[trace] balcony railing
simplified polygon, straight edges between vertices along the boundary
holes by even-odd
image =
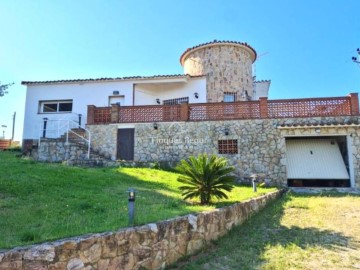
[[[229,103],[213,103],[191,104],[169,105],[129,106],[112,105],[112,107],[97,107],[93,105],[88,105],[88,119],[87,124],[131,123],[189,121],[237,120],[246,119],[285,118],[315,117],[330,116],[342,116],[359,115],[359,104],[357,92],[344,97],[317,98],[299,99],[267,100],[267,98],[262,98],[258,101],[249,101]]]

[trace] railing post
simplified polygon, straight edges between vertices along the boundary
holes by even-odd
[[[359,115],[359,104],[358,93],[351,93],[348,95],[350,98],[351,114],[352,115]]]
[[[81,126],[81,122],[82,114],[78,114],[78,120],[79,126],[78,126],[80,130]]]
[[[95,112],[96,106],[92,105],[88,105],[87,112],[87,124],[91,124],[90,125],[95,123],[94,119],[95,115]]]
[[[180,121],[188,121],[189,119],[189,104],[187,103],[181,103],[180,108]]]
[[[267,118],[269,117],[268,112],[268,98],[266,97],[261,97],[259,98],[260,108],[260,118]]]
[[[43,118],[43,132],[42,137],[45,138],[46,137],[46,133],[47,125],[48,118],[44,117],[46,118]]]
[[[119,122],[119,118],[120,106],[117,102],[116,104],[112,104],[111,107],[111,113],[110,117],[111,119],[111,123],[117,123]]]
[[[66,135],[66,143],[68,143],[69,139],[69,132],[70,124],[68,120],[67,124]]]

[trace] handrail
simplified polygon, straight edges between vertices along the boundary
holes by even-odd
[[[89,130],[84,127],[81,127],[79,123],[75,121],[68,119],[53,119],[51,120],[47,120],[47,122],[51,122],[55,123],[56,128],[48,128],[40,127],[39,134],[39,146],[41,143],[41,138],[45,138],[46,136],[47,135],[43,133],[49,132],[53,132],[57,135],[57,139],[61,137],[59,136],[65,133],[66,137],[66,143],[68,143],[69,139],[69,133],[73,134],[86,142],[88,146],[87,153],[87,158],[90,159],[91,141],[91,134]],[[85,136],[82,136],[73,130],[75,128],[80,128],[85,131]]]

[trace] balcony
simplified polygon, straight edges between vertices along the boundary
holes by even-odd
[[[113,107],[97,107],[93,105],[88,105],[87,125],[97,124],[126,123],[176,122],[177,121],[204,121],[227,120],[261,119],[278,118],[291,118],[314,117],[344,116],[359,115],[359,102],[357,93],[352,93],[347,96],[341,97],[316,98],[296,99],[269,100],[261,97],[259,101],[249,101],[229,103],[211,103],[191,104],[169,105],[128,106],[111,105]]]

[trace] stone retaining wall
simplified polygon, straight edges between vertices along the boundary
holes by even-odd
[[[264,208],[267,204],[280,196],[283,191],[277,191],[258,198],[239,203],[223,208],[197,214],[189,215],[138,227],[122,229],[116,232],[111,232],[90,235],[37,245],[0,252],[0,270],[24,270],[28,269],[49,270],[91,270],[95,269],[102,270],[122,269],[126,270],[135,269],[161,269],[175,262],[181,257],[193,254],[198,251],[211,241],[227,233],[233,226],[241,224],[253,214]]]

